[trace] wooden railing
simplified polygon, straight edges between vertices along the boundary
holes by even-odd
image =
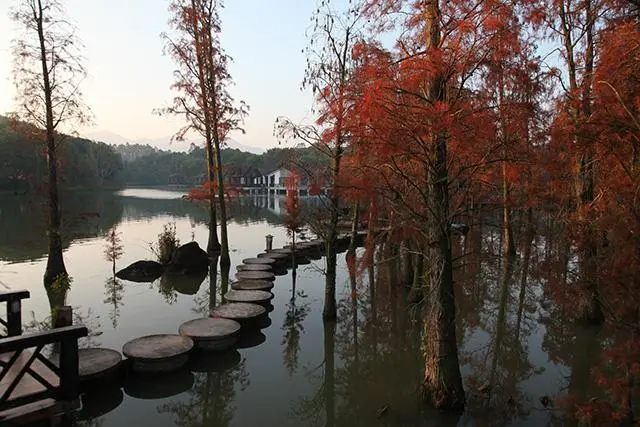
[[[81,326],[69,326],[53,329],[49,331],[0,339],[0,355],[6,356],[0,360],[1,371],[0,376],[0,411],[13,408],[45,399],[51,398],[57,401],[71,401],[77,399],[79,395],[78,348],[78,339],[88,335],[87,327]],[[51,344],[56,344],[59,349],[59,363],[55,364],[41,353],[45,346]]]
[[[23,290],[19,290],[17,291],[0,292],[0,303],[6,303],[6,320],[0,318],[0,324],[6,328],[6,335],[0,334],[0,338],[17,336],[22,334],[22,329],[21,300],[31,297],[29,291]]]

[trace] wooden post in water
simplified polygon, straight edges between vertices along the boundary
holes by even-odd
[[[265,236],[266,240],[266,247],[265,251],[268,252],[272,251],[273,249],[273,238],[274,236],[269,234]]]
[[[73,338],[64,338],[61,343],[60,352],[60,394],[61,400],[72,401],[77,399],[79,395],[79,384],[80,386],[79,370],[78,339],[75,337]]]

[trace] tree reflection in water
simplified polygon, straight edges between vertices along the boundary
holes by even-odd
[[[208,426],[223,427],[231,425],[235,410],[234,401],[237,392],[245,390],[249,384],[249,376],[245,366],[245,360],[241,358],[238,352],[234,350],[211,356],[204,353],[196,369],[200,372],[194,372],[194,384],[187,393],[187,399],[181,397],[181,401],[168,403],[158,407],[159,413],[167,413],[174,419],[175,425],[183,427],[200,427]]]
[[[291,297],[286,307],[286,311],[282,328],[284,332],[282,341],[283,351],[283,363],[290,376],[297,372],[301,336],[304,332],[304,328],[303,323],[309,313],[311,308],[309,303],[303,300],[308,297],[304,292],[296,290],[296,275],[292,275],[292,284]],[[297,298],[303,299],[302,304]]]

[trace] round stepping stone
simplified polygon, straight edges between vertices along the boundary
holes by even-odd
[[[271,265],[265,264],[241,264],[236,267],[238,272],[239,271],[271,271],[272,269]]]
[[[287,255],[291,256],[292,252],[292,249],[290,248],[281,248],[279,249],[274,249],[272,252],[274,253]]]
[[[319,250],[322,245],[310,242],[305,242],[297,245],[297,248],[300,248],[304,250]]]
[[[220,318],[210,318],[204,318],[196,319],[183,323],[179,328],[180,335],[191,338],[194,342],[196,348],[205,351],[223,351],[230,348],[237,340],[237,335],[241,327],[239,323],[232,320]]]
[[[121,354],[117,351],[111,349],[101,348],[86,348],[78,350],[79,363],[78,364],[79,374],[81,381],[89,381],[104,376],[108,376],[116,371],[122,360]]]
[[[227,303],[217,307],[211,311],[211,317],[219,317],[234,320],[240,322],[247,322],[258,318],[266,313],[266,309],[260,305],[247,303]]]
[[[275,279],[275,275],[271,272],[263,271],[240,271],[235,274],[236,278],[240,280],[265,280],[272,281]]]
[[[234,290],[232,289],[224,295],[224,299],[229,302],[239,302],[259,304],[267,304],[274,296],[271,292],[259,290]]]
[[[123,354],[132,361],[131,366],[134,371],[145,372],[168,372],[176,370],[185,364],[188,360],[188,352],[193,348],[194,344],[192,339],[179,335],[167,334],[145,336],[127,342],[123,347]]]
[[[265,264],[269,265],[275,263],[275,260],[268,258],[261,258],[257,257],[259,258],[251,258],[243,259],[242,263],[245,264]]]
[[[233,282],[230,287],[234,290],[238,290],[253,291],[260,290],[267,291],[271,290],[274,286],[273,281],[259,280],[240,280],[242,281]]]
[[[261,259],[265,258],[274,260],[277,262],[285,262],[289,260],[290,260],[290,256],[285,255],[287,254],[278,253],[271,251],[273,252],[267,252],[258,254],[257,257]]]

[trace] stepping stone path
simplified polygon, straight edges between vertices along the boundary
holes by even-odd
[[[239,271],[270,271],[272,270],[272,266],[267,264],[251,264],[247,265],[245,264],[241,264],[236,267],[238,272]]]
[[[86,381],[100,378],[115,372],[122,360],[122,356],[118,351],[102,348],[86,348],[78,350],[78,355],[79,361],[78,368],[81,381]]]
[[[123,354],[132,361],[132,370],[142,372],[168,372],[176,370],[185,364],[188,360],[188,353],[193,348],[194,344],[192,339],[180,335],[168,334],[153,335],[145,336],[127,342],[123,347]]]
[[[259,280],[241,280],[231,284],[231,288],[234,290],[256,291],[260,290],[263,291],[267,291],[271,290],[274,286],[273,281]]]
[[[224,299],[229,302],[239,302],[259,304],[267,304],[274,296],[271,292],[259,290],[231,290],[224,295]]]
[[[268,258],[262,258],[256,257],[258,258],[248,258],[243,260],[242,263],[245,264],[249,264],[270,265],[275,263],[276,261],[272,259]]]
[[[204,318],[196,319],[183,323],[179,328],[180,335],[191,338],[194,342],[195,348],[206,351],[223,351],[228,349],[236,343],[238,334],[241,327],[239,323],[232,320],[221,318],[210,318]]]
[[[190,389],[195,379],[188,369],[180,369],[189,359],[189,353],[194,347],[201,350],[222,351],[234,345],[238,348],[248,348],[261,344],[267,337],[258,330],[271,326],[271,319],[266,314],[274,308],[271,303],[274,274],[287,274],[286,266],[290,265],[293,252],[290,246],[261,253],[254,258],[246,258],[237,267],[236,282],[231,283],[231,290],[224,295],[225,303],[211,310],[210,317],[191,320],[180,325],[178,334],[162,334],[145,336],[129,341],[123,346],[122,353],[129,359],[132,369],[136,374],[128,376],[124,388],[125,393],[138,398],[153,398],[170,396]],[[122,360],[121,354],[111,349],[92,348],[79,350],[79,372],[82,380],[98,378],[118,367]],[[190,368],[196,372],[222,371],[240,362],[240,354],[235,350],[223,352],[212,359],[203,352],[194,352]],[[308,263],[304,251],[309,257],[319,256],[325,246],[322,239],[301,242],[296,245],[296,263]],[[252,328],[242,332],[242,324],[250,324]],[[349,235],[340,235],[337,240],[349,239]],[[147,374],[165,372],[162,376]]]
[[[266,309],[260,305],[245,303],[227,303],[214,308],[211,312],[211,317],[219,317],[234,320],[242,323],[253,320],[258,318],[266,313]]]
[[[240,271],[235,274],[236,278],[240,280],[266,280],[271,281],[275,280],[275,276],[272,272],[262,271]]]

